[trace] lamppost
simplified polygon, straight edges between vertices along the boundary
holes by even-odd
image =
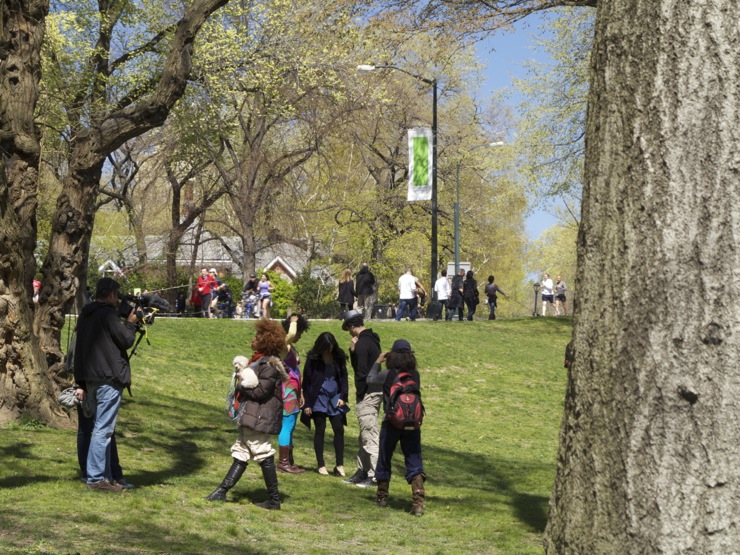
[[[454,251],[455,273],[459,273],[460,261],[460,214],[459,210],[460,200],[460,172],[462,164],[469,153],[479,148],[487,146],[490,147],[495,147],[502,146],[505,144],[502,140],[490,143],[478,145],[469,150],[466,154],[461,157],[457,165],[456,172],[456,200],[454,204]]]
[[[431,86],[433,94],[432,127],[432,198],[431,247],[431,277],[430,281],[432,293],[432,301],[436,301],[436,293],[433,286],[436,280],[438,264],[438,245],[437,216],[438,212],[437,197],[437,114],[438,84],[436,79],[429,79],[392,65],[358,65],[357,69],[363,71],[373,71],[377,69],[385,69],[396,70],[406,74]]]
[[[534,292],[534,306],[533,317],[538,317],[537,306],[538,296],[538,292],[540,288],[540,284],[538,282],[534,282],[533,284]]]

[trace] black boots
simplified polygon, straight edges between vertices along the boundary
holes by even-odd
[[[220,486],[204,499],[211,501],[226,501],[226,494],[239,480],[243,474],[247,466],[247,463],[236,459],[234,459],[230,468]]]
[[[254,504],[259,507],[270,510],[279,510],[281,506],[279,496],[277,474],[274,458],[271,457],[260,462],[262,469],[263,476],[268,494],[268,498],[266,501]]]
[[[412,494],[412,503],[411,514],[414,516],[422,516],[424,512],[424,501],[425,497],[424,484],[424,474],[418,474],[411,480]]]

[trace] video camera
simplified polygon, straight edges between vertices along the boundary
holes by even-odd
[[[137,319],[137,327],[149,325],[153,323],[155,314],[160,311],[165,312],[169,312],[169,303],[161,297],[153,293],[147,293],[137,296],[119,293],[120,305],[119,303],[118,313],[121,318],[127,318],[132,310],[135,311]]]

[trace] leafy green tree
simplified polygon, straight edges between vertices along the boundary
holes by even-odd
[[[577,211],[582,186],[585,143],[586,102],[588,91],[588,69],[593,39],[594,11],[575,8],[560,8],[547,21],[548,36],[537,40],[553,61],[552,65],[534,62],[528,63],[530,76],[526,79],[515,80],[515,85],[525,97],[519,111],[524,115],[518,123],[517,143],[519,143],[521,175],[525,181],[533,198],[539,198],[542,205],[549,208],[560,199],[568,206],[574,206]]]
[[[51,366],[53,376],[61,369],[60,331],[65,319],[64,310],[71,305],[78,289],[80,270],[86,264],[93,224],[95,202],[105,157],[131,138],[161,124],[184,91],[190,71],[194,39],[206,19],[228,0],[195,0],[186,7],[182,16],[163,26],[171,6],[158,4],[149,10],[139,10],[140,4],[123,0],[99,1],[97,13],[88,10],[86,5],[55,4],[55,16],[48,19],[49,2],[13,0],[0,6],[0,43],[5,54],[0,69],[3,84],[0,88],[3,161],[0,179],[0,212],[6,217],[3,248],[14,255],[4,257],[4,306],[26,306],[37,240],[36,219],[40,132],[34,117],[39,91],[58,98],[65,111],[57,129],[68,138],[61,192],[53,218],[47,254],[42,269],[43,287],[36,310],[13,310],[12,334],[3,334],[9,343],[0,356],[0,369],[6,386],[0,395],[1,421],[6,421],[26,412],[44,421],[53,422],[61,412],[52,405],[54,385],[48,378],[47,365]],[[158,32],[147,41],[137,42],[134,30],[149,29],[135,13],[157,20]],[[42,41],[48,36],[42,88],[40,86]],[[77,44],[86,46],[78,49],[60,39],[73,33]],[[128,51],[118,51],[119,45],[129,45],[128,37],[135,45]],[[131,31],[116,36],[117,24]]]

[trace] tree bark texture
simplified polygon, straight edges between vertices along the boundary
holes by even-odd
[[[0,154],[2,158],[0,162],[0,425],[24,415],[43,421],[54,420],[64,412],[47,392],[52,391],[43,356],[32,334],[32,306],[30,302],[35,267],[33,255],[36,242],[37,181],[40,150],[40,134],[33,117],[38,95],[38,86],[41,74],[40,52],[44,34],[44,23],[48,8],[48,1],[30,1],[10,0],[0,3]]]
[[[671,553],[680,554],[736,553],[740,547],[740,290],[740,259],[738,252],[740,223],[740,4],[735,0],[605,0],[598,3],[596,40],[592,59],[582,220],[578,243],[577,291],[581,294],[574,321],[575,360],[570,369],[555,482],[545,540],[546,553],[611,554]]]

